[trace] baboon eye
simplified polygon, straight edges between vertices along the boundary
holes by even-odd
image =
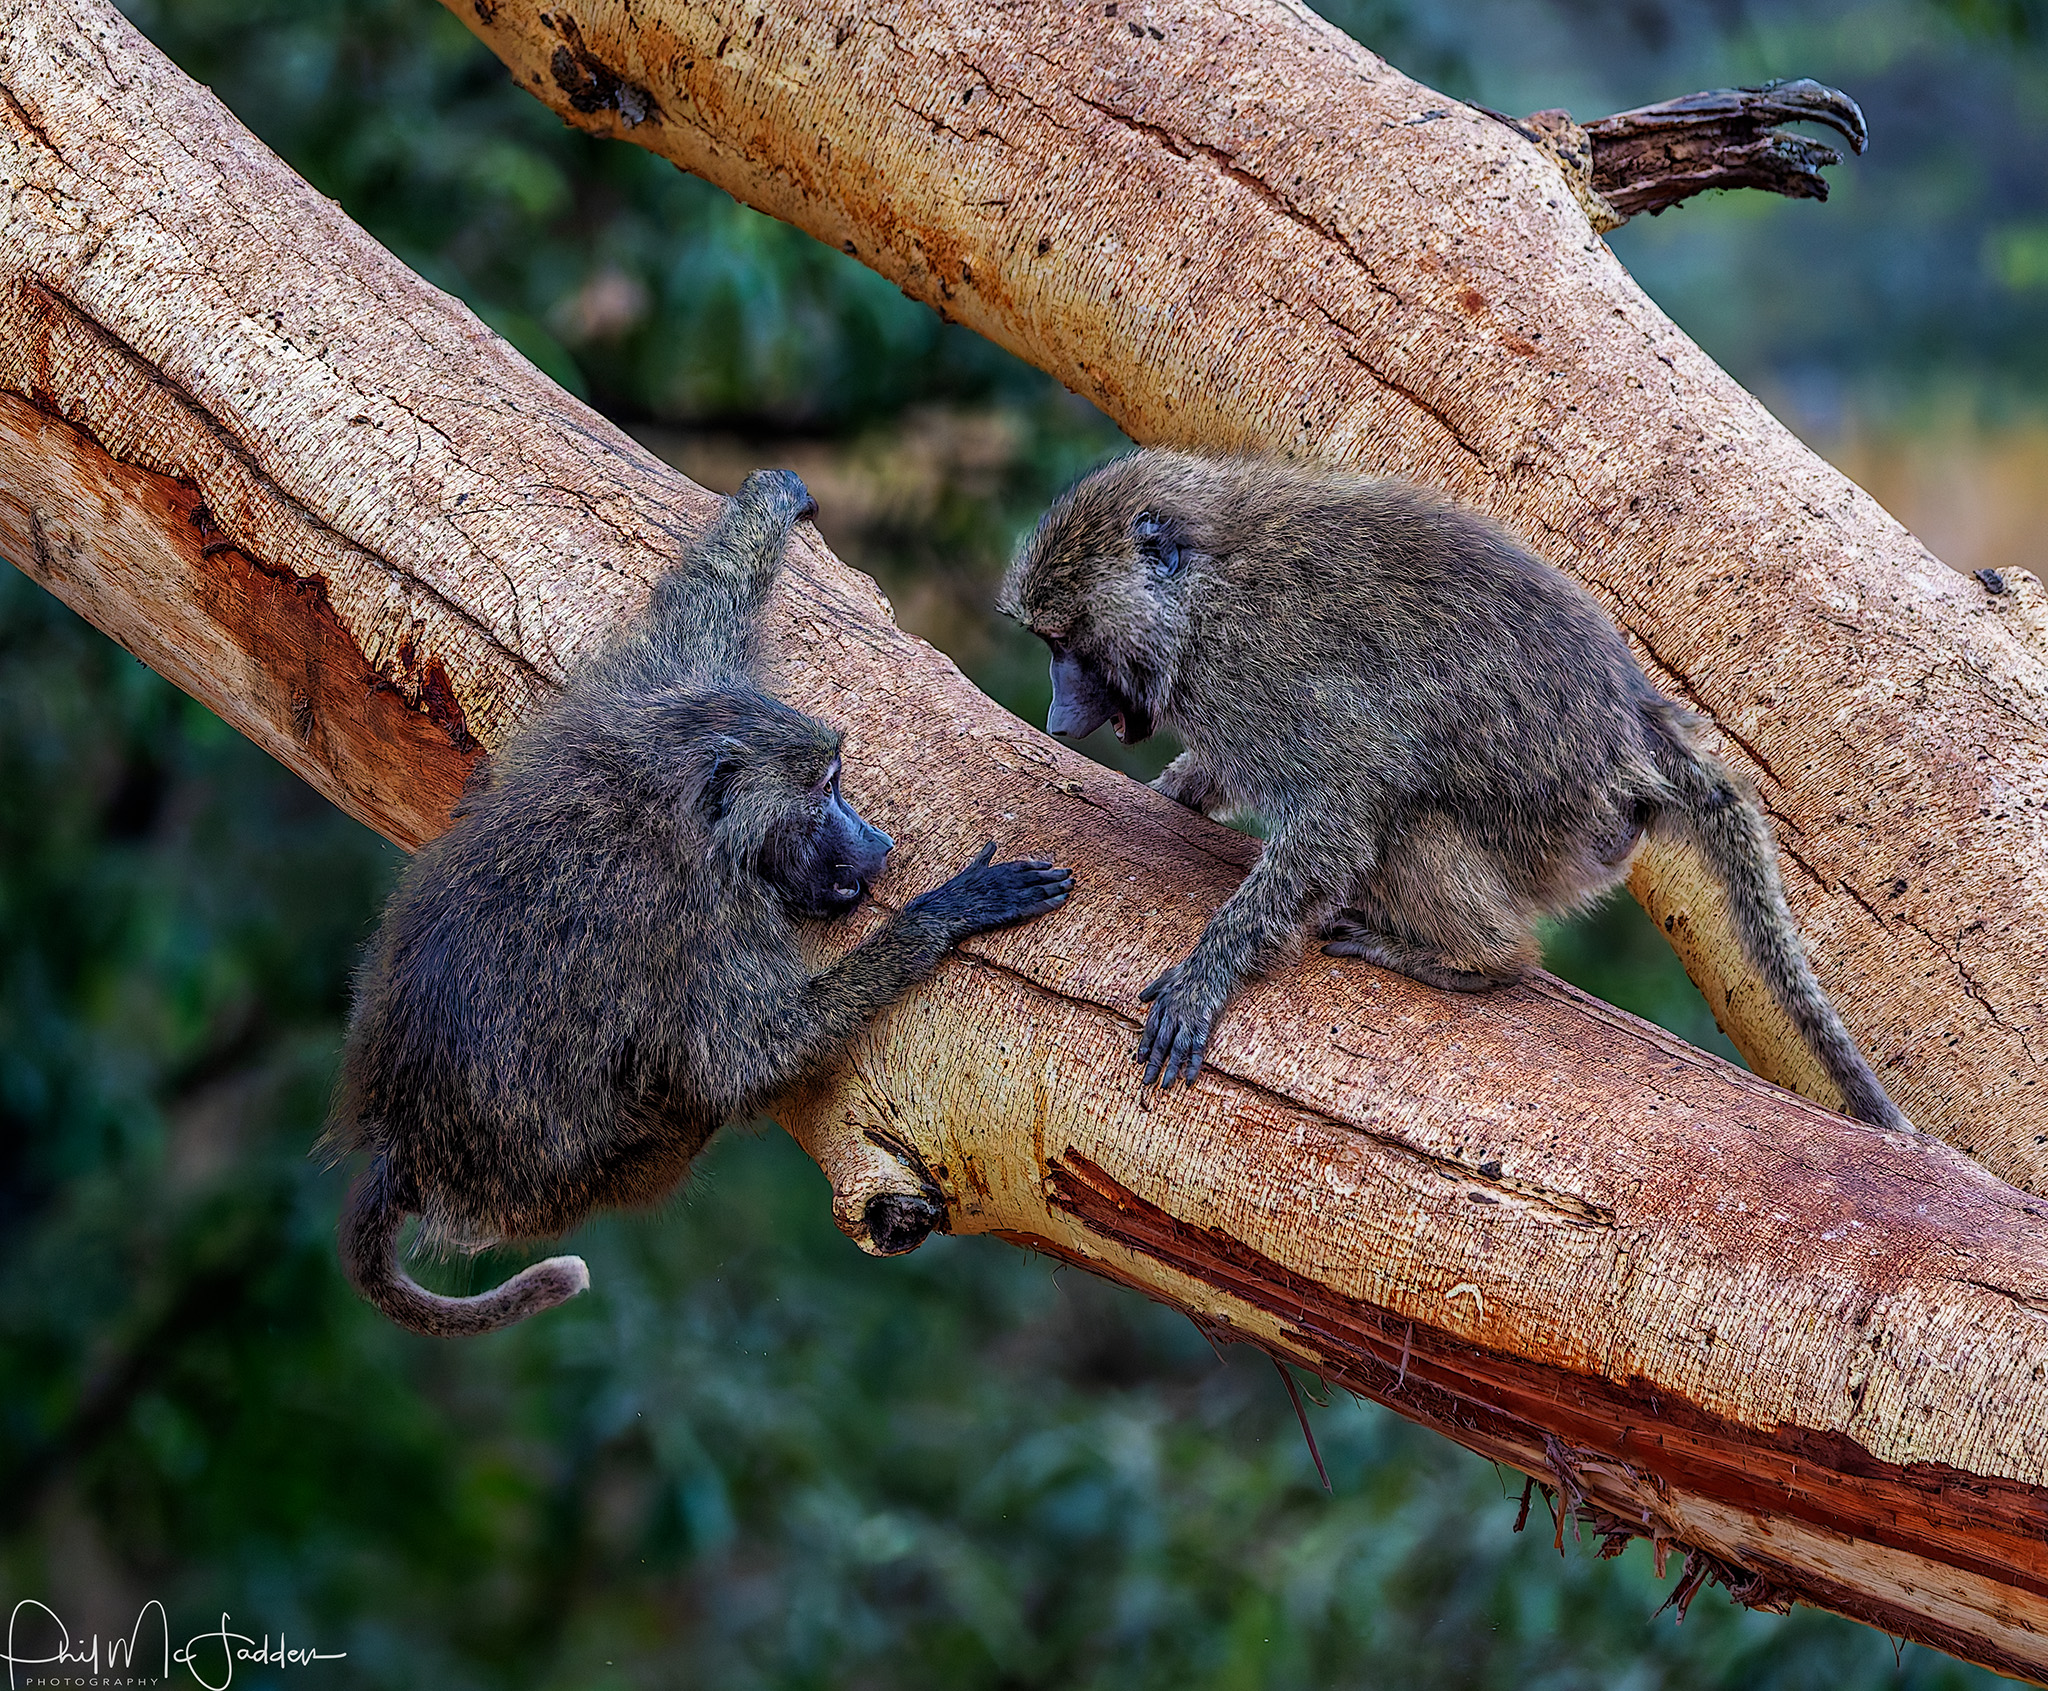
[[[1181,551],[1168,526],[1156,513],[1146,511],[1139,514],[1133,524],[1133,537],[1139,551],[1149,562],[1154,574],[1162,579],[1178,574],[1182,564]]]

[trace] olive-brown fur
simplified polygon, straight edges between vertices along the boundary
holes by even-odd
[[[342,1223],[342,1260],[358,1290],[398,1323],[431,1333],[484,1332],[574,1294],[588,1283],[580,1259],[551,1258],[478,1298],[445,1298],[419,1288],[392,1260],[405,1214],[422,1215],[424,1237],[464,1247],[563,1232],[600,1207],[652,1203],[671,1191],[719,1124],[754,1112],[931,971],[960,937],[1057,908],[1071,877],[1043,862],[975,865],[912,903],[837,964],[812,976],[799,949],[797,922],[848,912],[864,895],[893,842],[861,820],[839,795],[840,734],[763,692],[758,682],[761,613],[793,524],[816,508],[794,475],[752,475],[704,538],[655,586],[646,611],[504,747],[448,832],[419,852],[388,903],[382,928],[361,969],[329,1148],[372,1154]]]
[[[1205,814],[1254,813],[1269,831],[1258,865],[1207,926],[1191,955],[1146,988],[1145,1083],[1195,1078],[1224,1000],[1310,927],[1334,954],[1361,957],[1447,990],[1481,990],[1520,979],[1540,961],[1534,923],[1594,902],[1623,878],[1640,839],[1653,828],[1688,836],[1725,884],[1745,948],[1859,1118],[1906,1128],[1814,978],[1782,895],[1769,828],[1749,792],[1700,744],[1703,722],[1652,688],[1608,617],[1583,589],[1483,518],[1405,483],[1266,459],[1142,451],[1095,470],[1058,498],[1024,544],[1004,583],[1000,606],[1046,639],[1053,652],[1053,731],[1083,734],[1108,719],[1131,741],[1166,723],[1187,747],[1154,786]]]

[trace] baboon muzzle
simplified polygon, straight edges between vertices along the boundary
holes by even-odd
[[[1113,718],[1119,740],[1130,745],[1149,738],[1154,728],[1150,712],[1126,699],[1119,690],[1104,681],[1072,654],[1064,651],[1054,654],[1050,667],[1053,696],[1047,719],[1047,732],[1077,741],[1086,737]]]

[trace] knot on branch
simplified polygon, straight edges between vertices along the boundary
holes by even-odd
[[[820,1112],[803,1110],[792,1117],[810,1124],[795,1136],[831,1181],[834,1223],[866,1253],[878,1256],[899,1255],[918,1248],[935,1231],[947,1231],[947,1212],[943,1194],[915,1150],[889,1132],[846,1117],[820,1121]]]
[[[1490,113],[1536,144],[1554,161],[1596,230],[1605,233],[1641,213],[1653,214],[1707,189],[1757,188],[1795,198],[1827,199],[1829,186],[1820,171],[1842,161],[1842,153],[1826,143],[1782,131],[1777,124],[1815,122],[1838,131],[1858,155],[1867,146],[1867,127],[1861,110],[1849,95],[1809,79],[1792,79],[1746,88],[1710,90],[1623,112],[1580,126],[1563,110],[1545,110],[1521,119]]]
[[[563,13],[552,17],[543,12],[541,21],[560,35],[565,44],[555,49],[550,60],[550,73],[573,109],[591,115],[601,111],[615,111],[628,130],[662,115],[659,103],[649,89],[621,75],[587,46],[575,18]]]

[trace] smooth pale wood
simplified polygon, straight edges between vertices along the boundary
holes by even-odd
[[[1538,148],[1495,121],[1407,78],[1292,0],[1128,0],[1119,6],[892,0],[851,9],[793,0],[444,0],[529,89],[573,123],[647,147],[847,252],[1091,398],[1140,441],[1285,450],[1412,477],[1476,504],[1594,588],[1668,692],[1712,716],[1774,816],[1791,900],[1823,982],[1906,1114],[2022,1186],[2048,1187],[2048,654],[2037,582],[1998,597],[1943,567],[1858,489],[1811,454],[1695,347],[1631,282]],[[1719,894],[1674,852],[1645,860],[1631,880],[1753,1068],[1812,1097],[1840,1103],[1734,945]]]
[[[838,1177],[842,1221],[894,1166],[928,1169],[960,1230],[990,1232],[1107,1273],[1560,1486],[1607,1531],[1637,1531],[1723,1567],[1753,1601],[1812,1600],[2015,1673],[2048,1668],[2048,1251],[2041,1206],[1940,1142],[1863,1130],[1552,981],[1472,1000],[1311,954],[1247,993],[1223,1025],[1202,1086],[1147,1105],[1130,1064],[1138,987],[1184,949],[1243,872],[1253,846],[1056,745],[980,696],[942,655],[897,631],[878,592],[801,530],[771,629],[787,696],[850,730],[848,792],[904,843],[879,895],[893,905],[962,863],[985,837],[1077,864],[1080,891],[1059,915],[976,943],[854,1045],[846,1066],[776,1112]],[[98,0],[0,0],[0,549],[371,824],[410,845],[439,829],[470,762],[638,600],[714,502],[541,375],[351,225]]]

